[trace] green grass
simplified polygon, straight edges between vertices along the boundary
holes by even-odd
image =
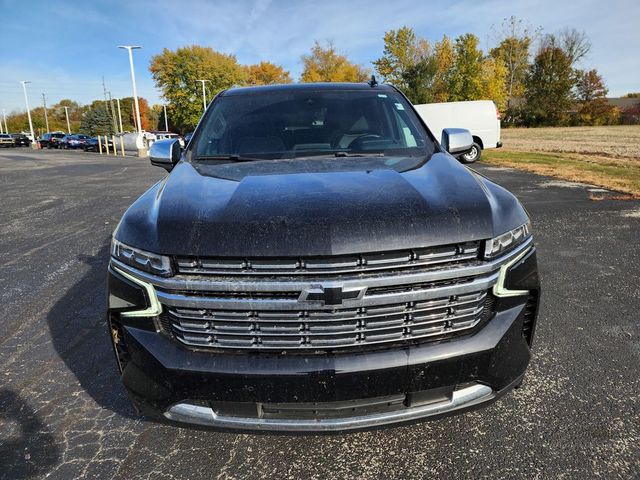
[[[495,150],[484,150],[482,160],[489,164],[520,169],[544,175],[556,177],[576,182],[587,183],[630,194],[640,198],[640,162],[620,164],[614,159],[604,161],[600,159],[592,161],[586,158],[566,153],[547,153]]]

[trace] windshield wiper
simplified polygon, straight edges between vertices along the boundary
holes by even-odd
[[[335,152],[334,156],[337,157],[383,157],[385,156],[384,152],[371,152],[367,153],[363,152],[357,153],[353,152],[340,151],[336,152]]]
[[[226,154],[222,155],[197,156],[194,161],[213,161],[218,160],[223,161],[228,160],[236,162],[255,161],[263,160],[265,159],[258,158],[246,157],[236,154]]]

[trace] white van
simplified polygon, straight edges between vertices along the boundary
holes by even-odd
[[[462,155],[458,158],[464,163],[473,163],[481,157],[481,150],[489,148],[500,148],[502,144],[500,137],[500,114],[494,102],[489,100],[479,100],[477,101],[469,101],[423,104],[414,106],[417,111],[436,138],[440,140],[443,128],[464,128],[471,132],[474,141],[473,148],[466,154]]]

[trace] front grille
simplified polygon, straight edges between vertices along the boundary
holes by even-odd
[[[441,266],[448,264],[457,264],[477,260],[480,249],[480,242],[469,242],[444,246],[352,255],[345,255],[318,257],[256,258],[227,258],[181,257],[174,259],[179,274],[224,275],[234,274],[275,275],[314,275],[367,272],[392,269],[412,269],[420,267]]]
[[[163,313],[162,324],[170,327],[172,333],[179,342],[194,347],[204,347],[284,350],[291,349],[319,350],[362,346],[427,338],[447,338],[472,329],[493,313],[491,296],[484,290],[475,292],[420,301],[351,308],[291,310],[231,310],[173,307],[167,307]]]

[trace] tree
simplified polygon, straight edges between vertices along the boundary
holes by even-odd
[[[580,32],[575,29],[566,28],[559,33],[560,46],[569,58],[572,66],[573,66],[589,53],[591,49],[591,43],[585,32]]]
[[[530,68],[525,81],[526,110],[527,122],[533,125],[557,125],[565,122],[574,101],[572,90],[574,83],[574,74],[571,64],[571,59],[559,46],[547,46],[543,44]]]
[[[406,68],[402,74],[403,91],[413,104],[418,104],[434,102],[434,85],[438,71],[437,59],[433,56],[428,56],[413,65]]]
[[[479,39],[473,34],[468,33],[461,36],[456,39],[454,48],[455,56],[449,81],[450,101],[460,101],[480,99],[482,95],[482,62],[483,56],[482,51],[478,49]]]
[[[162,95],[169,103],[169,114],[178,128],[182,131],[194,128],[202,114],[202,100],[201,85],[197,80],[207,80],[207,100],[220,91],[238,84],[246,83],[246,71],[237,61],[235,56],[221,53],[207,47],[193,45],[187,47],[179,48],[174,51],[164,49],[162,53],[152,57],[150,67],[151,72],[157,87],[162,91]]]
[[[114,133],[113,128],[113,124],[108,112],[104,101],[94,101],[88,109],[83,114],[79,129],[80,133],[93,136],[98,135],[111,135]]]
[[[317,40],[313,46],[309,55],[303,55],[302,59],[304,67],[301,77],[301,82],[365,82],[369,76],[369,71],[361,66],[350,62],[347,57],[337,52],[332,42],[328,41],[325,49]]]
[[[250,85],[288,84],[292,82],[289,72],[285,71],[283,67],[264,60],[258,64],[246,66],[246,83]]]
[[[598,73],[596,69],[586,71],[579,70],[576,75],[577,79],[576,84],[576,96],[579,103],[578,112],[581,123],[585,123],[591,125],[598,125],[614,123],[619,116],[619,112],[611,105],[608,102],[606,98],[608,91],[603,79]]]
[[[492,99],[500,111],[504,111],[508,103],[508,94],[506,88],[506,82],[508,70],[503,61],[499,59],[489,57],[482,60],[481,68],[481,86],[479,99]]]
[[[424,62],[429,53],[429,44],[425,39],[417,37],[413,29],[404,26],[397,30],[391,30],[385,33],[384,38],[384,47],[383,56],[373,62],[377,72],[382,76],[384,81],[392,84],[403,90],[407,89],[407,79],[411,78],[415,80],[417,71],[423,69],[429,62]],[[417,65],[422,62],[422,66]]]
[[[529,63],[530,52],[529,51],[533,39],[537,36],[539,31],[523,24],[523,21],[514,16],[503,20],[500,31],[498,34],[499,41],[498,46],[490,50],[490,56],[495,59],[500,60],[504,63],[506,70],[505,85],[509,103],[515,98],[521,98],[524,94],[524,83]]]
[[[437,68],[432,88],[432,97],[434,102],[447,102],[450,98],[450,92],[449,88],[451,81],[451,76],[455,60],[455,52],[453,44],[449,38],[445,35],[441,40],[435,44],[433,54]]]

